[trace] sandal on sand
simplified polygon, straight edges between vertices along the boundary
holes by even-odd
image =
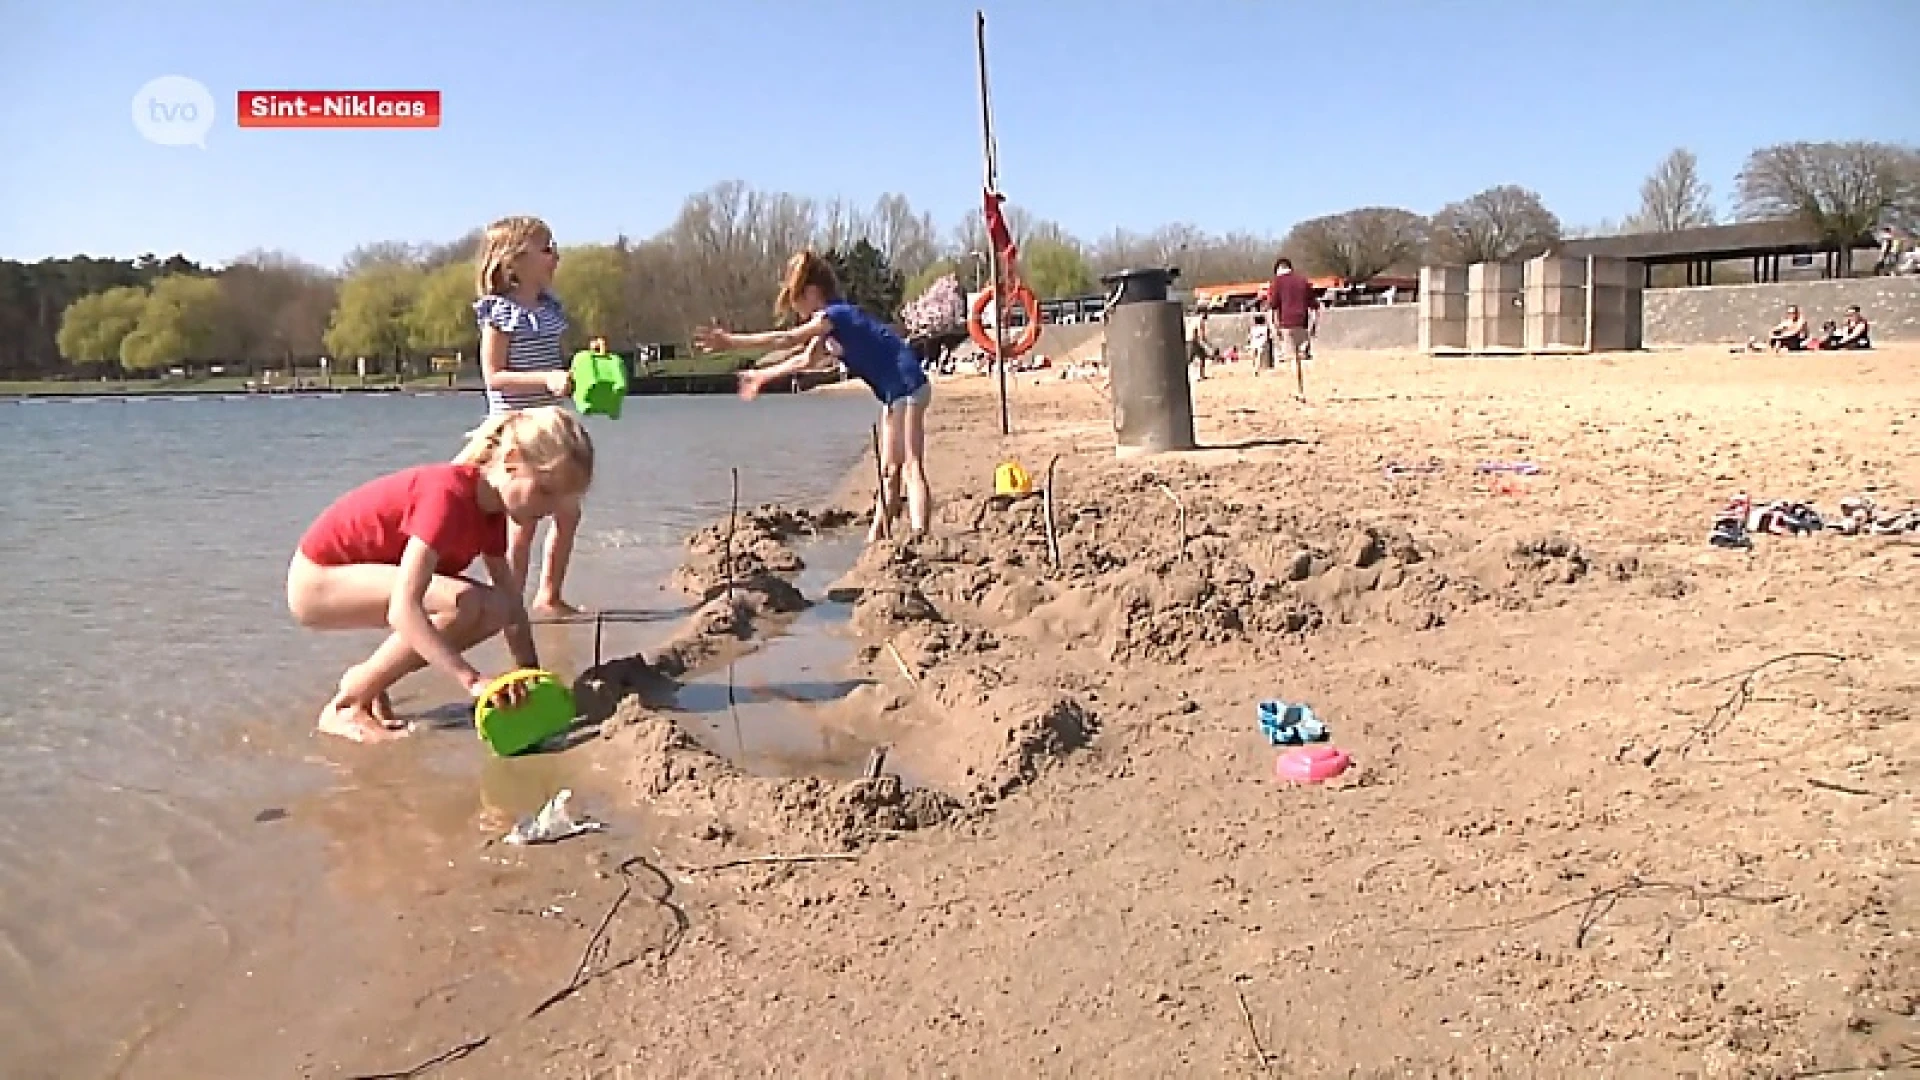
[[[1712,546],[1729,549],[1742,549],[1751,548],[1752,544],[1748,529],[1749,516],[1752,512],[1752,500],[1746,493],[1734,495],[1716,516],[1707,541]]]
[[[1260,729],[1272,746],[1297,745],[1324,740],[1329,736],[1326,727],[1317,717],[1310,706],[1303,704],[1291,704],[1276,700],[1265,700],[1258,703],[1257,712]]]
[[[1479,464],[1476,471],[1483,474],[1505,474],[1521,476],[1534,476],[1540,474],[1542,470],[1537,464],[1527,461],[1486,461]]]

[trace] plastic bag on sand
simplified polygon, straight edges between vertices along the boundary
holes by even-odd
[[[581,833],[600,831],[605,827],[603,823],[586,818],[573,818],[569,808],[572,793],[570,789],[560,789],[537,814],[521,820],[503,839],[507,844],[526,845],[556,842]]]

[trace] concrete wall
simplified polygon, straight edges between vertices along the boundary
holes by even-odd
[[[1786,304],[1798,304],[1815,326],[1829,319],[1839,321],[1847,304],[1858,303],[1872,325],[1875,342],[1920,341],[1920,277],[1877,277],[1865,278],[1645,290],[1644,294],[1644,340],[1647,346],[1668,346],[1739,343],[1761,335],[1778,321]],[[1338,308],[1325,311],[1319,345],[1328,350],[1417,350],[1419,304],[1398,304],[1389,306]],[[1210,316],[1208,323],[1209,338],[1216,347],[1246,344],[1253,318],[1250,314]]]
[[[1416,302],[1395,304],[1330,308],[1323,312],[1316,346],[1330,350],[1388,350],[1410,348],[1416,337],[1419,306]],[[1249,341],[1254,318],[1251,313],[1208,316],[1208,340],[1217,350],[1234,344],[1244,349]],[[1189,316],[1186,322],[1189,337],[1198,321],[1197,317]]]
[[[1920,277],[1865,278],[1646,290],[1644,294],[1644,339],[1649,346],[1724,343],[1740,343],[1761,336],[1781,318],[1786,304],[1797,304],[1816,329],[1826,320],[1840,321],[1848,304],[1859,304],[1872,327],[1874,341],[1920,341]]]

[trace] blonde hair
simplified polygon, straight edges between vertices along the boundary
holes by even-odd
[[[797,303],[808,286],[818,286],[829,303],[839,297],[839,286],[833,266],[824,258],[809,248],[795,253],[786,264],[781,287],[775,302],[774,313],[777,320],[790,312],[798,314]]]
[[[512,450],[530,469],[547,474],[565,474],[569,488],[583,494],[592,482],[595,450],[585,425],[572,413],[560,407],[549,406],[495,413],[469,434],[467,444],[454,460],[456,464],[490,465]]]
[[[542,240],[550,244],[552,240],[551,230],[541,219],[530,216],[511,216],[497,220],[488,226],[481,244],[476,269],[476,289],[478,295],[505,295],[519,284],[513,266],[518,258],[536,249]]]

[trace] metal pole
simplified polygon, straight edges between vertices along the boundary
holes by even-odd
[[[1585,317],[1584,351],[1589,354],[1596,352],[1595,345],[1595,278],[1596,256],[1588,255],[1586,262]]]
[[[1010,435],[1010,419],[1004,335],[1006,308],[1002,276],[1001,253],[988,237],[994,326],[992,330],[993,354],[997,371],[1001,429],[1003,435]],[[983,133],[983,155],[986,192],[997,192],[997,167],[988,90],[985,37],[985,11],[976,10],[976,38]]]

